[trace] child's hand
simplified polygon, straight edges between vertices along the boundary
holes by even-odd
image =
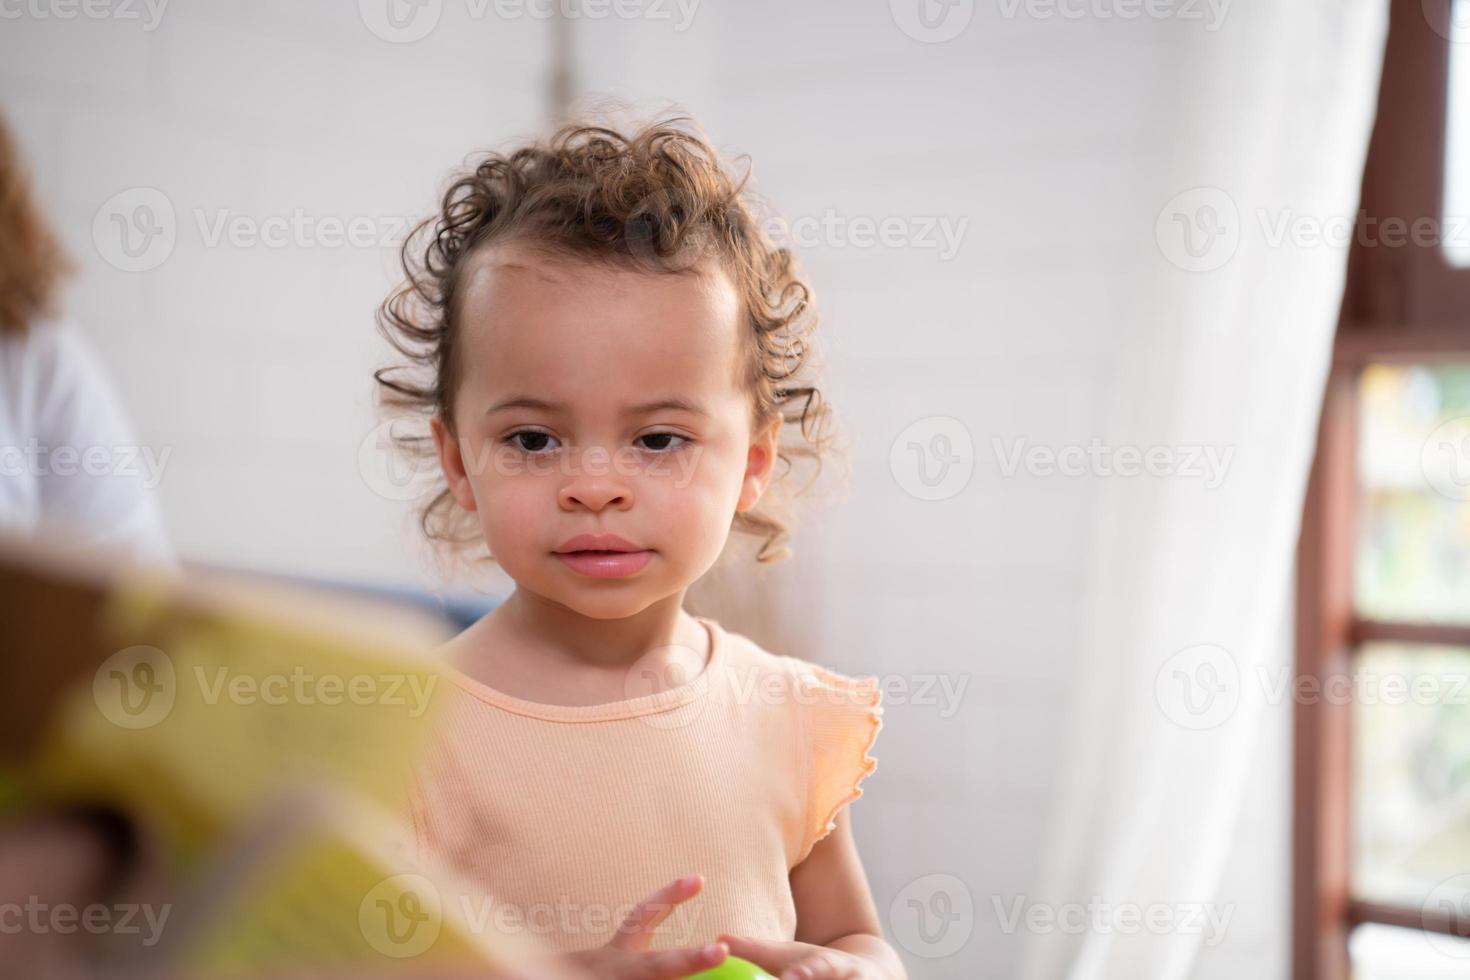
[[[694,896],[702,888],[702,879],[698,875],[674,881],[651,895],[637,906],[624,921],[611,941],[603,947],[572,954],[571,958],[598,980],[680,980],[722,963],[729,951],[722,942],[705,946],[650,952],[648,948],[657,926],[670,915],[676,905]]]
[[[721,934],[720,941],[728,946],[731,954],[752,962],[780,980],[875,980],[879,976],[868,959],[843,950],[797,942],[765,941]]]

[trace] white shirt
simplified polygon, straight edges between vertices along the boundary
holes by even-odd
[[[177,566],[165,531],[158,496],[169,453],[166,447],[142,446],[103,364],[88,340],[69,323],[41,321],[22,334],[0,332],[0,534],[42,538],[56,549],[114,553],[121,558]]]

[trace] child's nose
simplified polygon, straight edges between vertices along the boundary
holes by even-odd
[[[626,478],[613,466],[611,455],[595,446],[579,453],[573,461],[573,469],[559,493],[561,506],[566,510],[581,506],[593,511],[600,511],[610,506],[624,508],[632,503],[631,487]]]
[[[580,506],[593,511],[600,511],[611,506],[625,510],[631,503],[632,499],[626,488],[609,485],[606,479],[595,481],[578,481],[577,485],[564,487],[560,494],[560,504],[565,509],[573,509]]]

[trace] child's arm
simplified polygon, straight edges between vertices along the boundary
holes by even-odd
[[[836,828],[812,848],[807,858],[789,874],[797,916],[796,942],[787,943],[756,940],[722,934],[718,940],[728,943],[731,954],[750,960],[783,980],[907,980],[905,970],[894,949],[882,938],[881,924],[851,831],[846,806],[835,817]]]

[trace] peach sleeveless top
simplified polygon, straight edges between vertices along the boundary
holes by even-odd
[[[552,951],[567,952],[606,944],[633,905],[678,877],[702,873],[705,886],[658,927],[652,949],[704,944],[723,932],[774,940],[792,940],[797,924],[788,875],[833,828],[837,811],[863,794],[859,784],[878,764],[869,754],[883,722],[877,678],[854,679],[790,656],[776,655],[705,617],[696,617],[711,634],[706,670],[685,684],[632,699],[591,706],[554,706],[517,699],[449,669],[452,684],[435,739],[413,779],[410,805],[415,851],[427,851],[493,897],[493,906],[470,911],[496,928],[526,933]]]

